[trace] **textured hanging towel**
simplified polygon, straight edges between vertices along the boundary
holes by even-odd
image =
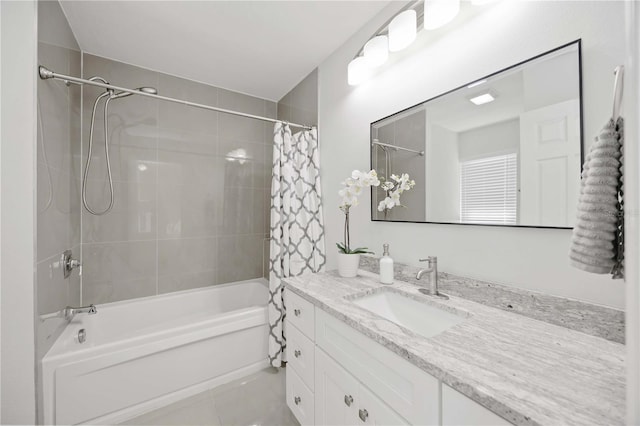
[[[277,122],[274,131],[273,173],[271,192],[270,232],[269,310],[269,359],[272,366],[280,367],[285,358],[286,341],[284,324],[285,314],[282,278],[323,271],[326,261],[324,238],[324,224],[322,215],[320,183],[319,156],[316,129],[299,132],[292,136],[289,126]]]
[[[614,278],[620,278],[622,273],[622,226],[623,222],[622,205],[622,139],[623,121],[620,116],[617,120],[611,119],[600,132],[591,146],[583,167],[577,211],[577,218],[573,231],[570,252],[570,262],[574,267],[588,272],[602,274],[612,273]]]

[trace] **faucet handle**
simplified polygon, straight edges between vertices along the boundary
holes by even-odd
[[[430,264],[433,263],[437,263],[437,256],[430,256],[428,257],[423,259],[419,259],[419,262],[429,262]]]

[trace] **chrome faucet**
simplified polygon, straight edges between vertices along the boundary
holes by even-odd
[[[416,280],[420,280],[423,275],[427,273],[429,278],[428,282],[429,288],[419,290],[423,293],[444,298],[448,298],[449,297],[438,292],[438,287],[437,256],[431,256],[424,259],[419,259],[420,262],[428,262],[428,267],[425,269],[421,269],[417,272],[416,276]]]
[[[83,307],[72,307],[68,306],[62,310],[62,315],[67,321],[71,321],[76,314],[82,313],[86,313],[91,315],[93,314],[97,314],[97,308],[93,304]]]

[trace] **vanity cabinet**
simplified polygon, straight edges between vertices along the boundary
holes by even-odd
[[[315,421],[316,425],[354,425],[358,424],[371,425],[405,425],[409,423],[376,396],[321,349],[316,348],[316,366]]]
[[[440,425],[505,425],[509,423],[463,395],[441,383],[435,378],[383,346],[295,294],[287,290],[286,295],[287,367],[286,390],[287,404],[302,425]]]
[[[285,292],[287,347],[287,356],[288,366],[286,376],[286,394],[287,404],[301,425],[311,425],[315,424],[314,414],[315,410],[314,394],[315,350],[314,336],[315,328],[315,306],[292,292]]]

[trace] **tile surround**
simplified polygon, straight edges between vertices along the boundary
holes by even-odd
[[[103,303],[259,277],[263,276],[263,240],[267,231],[268,201],[271,173],[272,124],[250,119],[132,96],[110,102],[109,131],[115,201],[113,210],[105,216],[93,216],[83,211],[83,245],[85,272],[83,279],[83,303]],[[276,103],[90,55],[84,54],[84,77],[99,75],[116,84],[128,87],[154,86],[159,94],[253,114],[275,117]],[[102,117],[99,113],[95,123],[96,135],[88,195],[89,202],[97,208],[108,200],[108,188],[105,184],[104,141],[102,135]],[[100,89],[90,87],[84,94],[84,119],[89,124],[91,108]],[[83,147],[86,153],[88,138],[88,124],[84,131]]]

